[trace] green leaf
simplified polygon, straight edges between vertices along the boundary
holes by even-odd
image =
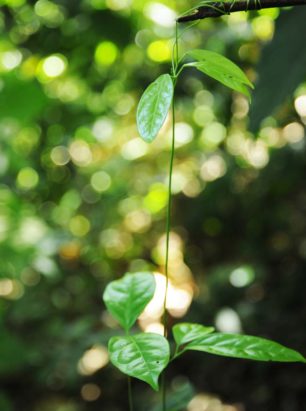
[[[201,351],[217,355],[229,357],[241,358],[260,361],[294,362],[306,362],[305,358],[301,354],[278,343],[265,339],[257,337],[243,335],[231,334],[217,333],[205,336],[191,342],[185,346],[183,351],[190,350]]]
[[[170,350],[168,340],[160,335],[151,333],[143,333],[132,336],[118,337],[111,338],[108,348],[109,350],[111,362],[125,374],[139,379],[148,383],[154,390],[158,391],[158,379],[160,374],[167,365],[170,357]]]
[[[188,405],[192,399],[195,395],[195,390],[191,384],[187,381],[182,380],[181,382],[179,381],[171,387],[171,391],[167,391],[167,411],[186,411]],[[149,409],[149,411],[163,411],[163,404],[159,403]],[[147,406],[143,410],[148,410]]]
[[[155,139],[165,120],[169,110],[174,92],[173,82],[169,74],[160,75],[152,84],[150,84],[143,94],[138,105],[137,112],[137,125],[140,136],[147,142],[151,142]]]
[[[103,299],[109,311],[117,320],[123,328],[127,331],[132,327],[137,319],[153,296],[155,289],[155,282],[153,274],[148,272],[141,272],[137,273],[126,273],[123,278],[112,282],[108,284],[103,295]]]
[[[179,323],[174,326],[172,330],[175,341],[178,347],[182,345],[190,342],[196,339],[198,339],[204,336],[213,332],[214,332],[214,328],[212,327],[206,327],[200,324],[192,323]]]
[[[196,49],[188,52],[187,55],[198,61],[186,65],[189,66],[193,66],[202,72],[218,81],[228,87],[244,94],[248,97],[250,97],[249,91],[246,86],[253,88],[253,84],[249,80],[241,69],[235,64],[232,61],[221,55],[212,51]]]

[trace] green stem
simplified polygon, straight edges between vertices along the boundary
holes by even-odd
[[[162,374],[161,379],[161,383],[162,401],[162,410],[165,411],[167,410],[166,399],[166,369],[165,369]]]
[[[167,215],[166,218],[166,238],[165,261],[165,271],[166,283],[164,300],[163,307],[163,315],[164,337],[167,337],[168,329],[167,299],[168,288],[169,284],[169,248],[170,242],[171,220],[172,191],[172,183],[173,169],[175,149],[175,93],[173,93],[172,104],[172,137],[170,159],[169,170],[168,193]],[[178,25],[176,22],[175,37],[175,41],[173,53],[173,60],[172,72],[173,76],[174,88],[176,83],[178,63],[179,59],[178,40]],[[164,370],[162,377],[161,387],[162,389],[162,407],[163,411],[166,411],[166,376]]]
[[[163,308],[163,316],[164,336],[167,337],[168,321],[167,308],[167,295],[169,283],[169,248],[170,242],[171,220],[172,191],[172,182],[173,168],[175,148],[175,99],[173,95],[172,106],[172,138],[170,160],[169,171],[168,194],[167,216],[166,221],[166,242],[165,265],[165,273],[166,281],[165,294]],[[166,385],[165,370],[162,377],[162,399],[163,411],[166,411]]]
[[[170,242],[171,220],[171,216],[172,194],[172,182],[173,168],[175,148],[175,99],[173,95],[172,106],[172,138],[170,160],[169,171],[168,194],[167,214],[166,221],[166,239],[165,262],[165,268],[166,286],[163,307],[163,315],[164,335],[166,338],[167,334],[167,323],[168,319],[166,307],[167,305],[167,294],[169,283],[169,248]]]
[[[129,411],[133,411],[134,407],[133,409],[133,403],[132,390],[131,377],[128,377],[128,393],[129,407]]]

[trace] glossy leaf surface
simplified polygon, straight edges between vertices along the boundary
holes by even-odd
[[[181,324],[176,324],[173,328],[173,334],[175,341],[178,346],[180,346],[196,339],[198,339],[204,336],[213,332],[215,328],[211,327],[206,327],[200,324],[190,323],[179,323]]]
[[[195,49],[186,54],[197,61],[188,65],[196,67],[200,71],[213,78],[228,87],[244,94],[248,97],[250,96],[247,86],[253,88],[253,86],[243,71],[235,64],[232,61],[221,55],[212,51]]]
[[[283,346],[278,343],[265,339],[257,337],[243,335],[231,334],[215,333],[190,342],[184,349],[184,351],[189,350],[203,351],[208,353],[222,356],[240,358],[261,361],[294,362],[305,362],[304,357],[299,353],[293,350]]]
[[[148,383],[154,390],[158,391],[158,379],[160,374],[167,365],[169,361],[170,355],[169,343],[163,336],[151,333],[143,333],[132,336],[114,337],[109,341],[109,347],[110,359],[113,364],[124,373],[128,375],[139,379]]]
[[[174,92],[173,82],[169,74],[165,74],[160,76],[152,83],[148,87],[143,94],[138,105],[137,112],[137,125],[140,136],[147,142],[151,142],[155,139],[165,120],[169,110]]]
[[[153,274],[148,272],[141,272],[137,273],[128,273],[122,278],[108,284],[103,295],[103,299],[109,311],[125,330],[129,330],[133,325],[148,303],[153,297],[155,289],[155,282]]]

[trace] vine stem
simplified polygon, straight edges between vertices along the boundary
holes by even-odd
[[[306,0],[267,0],[263,1],[259,0],[249,0],[233,1],[233,2],[221,0],[217,1],[212,1],[208,0],[200,3],[200,6],[197,6],[187,11],[187,13],[194,12],[186,15],[186,13],[178,18],[177,22],[181,23],[193,21],[210,17],[220,17],[226,14],[230,14],[234,12],[253,10],[257,10],[269,8],[281,8],[291,6],[306,6]]]
[[[169,284],[169,257],[170,235],[171,227],[172,193],[172,183],[173,169],[175,149],[175,87],[177,75],[177,69],[179,60],[178,39],[178,25],[176,21],[175,34],[175,41],[173,53],[173,62],[172,66],[174,89],[172,100],[172,136],[169,169],[168,194],[167,212],[166,221],[166,236],[165,259],[165,272],[166,282],[164,299],[163,308],[163,317],[164,337],[167,337],[168,329],[167,299],[168,290]],[[161,385],[162,393],[162,407],[163,411],[166,411],[166,375],[164,370],[162,377],[162,381]]]
[[[129,411],[133,411],[134,410],[133,403],[132,390],[131,377],[129,377],[127,378],[128,382],[128,395],[129,407]]]
[[[169,172],[168,195],[167,215],[166,222],[166,242],[165,265],[165,273],[166,281],[165,294],[163,308],[163,319],[164,333],[164,337],[167,337],[168,320],[167,309],[167,297],[169,282],[169,248],[170,242],[171,220],[172,191],[172,182],[173,168],[175,148],[175,100],[173,95],[172,106],[172,138],[170,159]],[[166,411],[166,385],[165,370],[162,376],[162,399],[163,411]]]

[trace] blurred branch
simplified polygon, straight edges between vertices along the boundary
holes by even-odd
[[[207,5],[198,8],[191,14],[179,17],[177,20],[180,23],[198,20],[210,17],[218,17],[235,12],[253,10],[257,10],[269,8],[296,6],[301,5],[306,5],[306,0],[247,0],[245,1],[240,1],[226,2],[222,1],[212,2],[208,2]]]

